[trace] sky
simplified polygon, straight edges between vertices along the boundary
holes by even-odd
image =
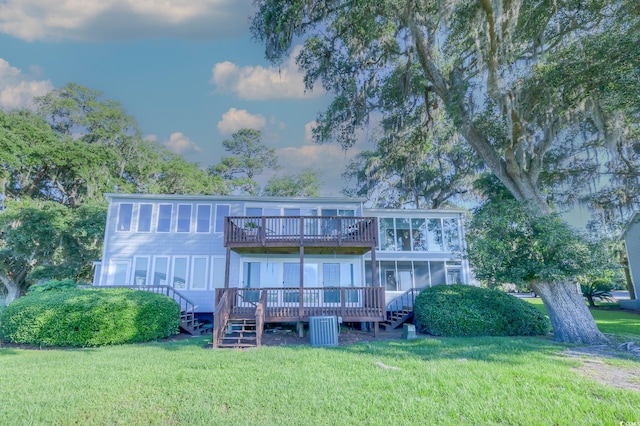
[[[320,87],[307,92],[293,58],[298,47],[293,47],[291,58],[279,66],[274,66],[264,59],[264,48],[251,38],[249,27],[253,8],[250,0],[3,0],[0,4],[0,109],[30,108],[32,98],[72,82],[102,92],[106,98],[119,102],[126,113],[136,118],[145,137],[205,167],[219,162],[224,152],[222,142],[242,127],[261,129],[264,144],[275,149],[283,168],[279,173],[297,173],[307,168],[319,170],[323,186],[320,195],[335,196],[346,185],[340,174],[362,146],[344,152],[337,144],[316,145],[311,142],[311,132],[316,116],[328,106],[331,99]]]

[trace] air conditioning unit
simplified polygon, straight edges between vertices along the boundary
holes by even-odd
[[[309,318],[309,329],[311,346],[338,346],[338,321],[336,316],[316,316]]]

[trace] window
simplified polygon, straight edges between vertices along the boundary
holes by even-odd
[[[169,257],[156,257],[155,259],[153,277],[153,285],[156,286],[167,285],[168,268],[169,262]]]
[[[215,231],[216,232],[224,232],[224,220],[226,216],[229,216],[230,209],[230,205],[216,205]]]
[[[188,266],[188,257],[175,257],[173,261],[172,287],[178,290],[182,290],[187,288],[187,279],[186,281]]]
[[[396,226],[397,249],[403,251],[411,251],[410,223],[409,219],[403,218],[395,218]]]
[[[191,213],[192,205],[178,205],[177,232],[190,232],[191,218]]]
[[[157,227],[157,232],[170,232],[171,230],[172,205],[168,204],[161,204],[159,207]]]
[[[395,251],[397,250],[395,229],[394,226],[394,218],[380,218],[380,230],[381,250]]]
[[[425,219],[411,219],[412,235],[412,246],[414,251],[427,251],[427,239],[426,224]]]
[[[109,276],[108,285],[128,285],[129,275],[130,261],[116,261],[110,261]]]
[[[225,282],[225,268],[226,262],[224,258],[217,257],[212,259],[212,268],[213,276],[212,283],[214,288],[224,288]]]
[[[428,251],[444,251],[442,229],[441,219],[428,219]]]
[[[132,218],[133,204],[129,203],[120,203],[119,206],[118,218],[117,227],[117,231],[129,232],[131,229],[131,222]]]
[[[444,240],[447,251],[459,251],[460,247],[458,231],[458,221],[454,218],[449,219],[444,219],[443,222]]]
[[[154,207],[150,204],[143,204],[139,205],[137,232],[150,232],[151,230],[152,208]]]
[[[211,209],[211,205],[198,205],[197,208],[196,228],[196,232],[201,233],[209,233],[210,229]]]
[[[208,257],[193,257],[191,288],[195,290],[202,290],[206,289],[207,285],[207,277]]]
[[[147,279],[149,263],[149,257],[136,257],[134,264],[134,274],[133,285],[138,286],[143,286],[147,285]]]

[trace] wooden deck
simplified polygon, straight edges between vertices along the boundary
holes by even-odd
[[[259,307],[264,313],[264,322],[293,322],[297,321],[308,322],[310,317],[317,316],[331,315],[341,317],[343,321],[354,322],[370,322],[383,321],[386,317],[384,287],[342,287],[338,288],[270,288],[252,289],[234,288],[226,289],[225,308],[229,310],[229,317],[254,317],[262,299],[264,305]],[[216,294],[216,307],[223,299],[224,289],[217,289]]]
[[[226,217],[224,231],[224,246],[239,252],[259,252],[267,250],[271,253],[295,253],[299,247],[304,246],[307,253],[327,253],[362,254],[377,246],[377,219],[372,217],[282,216],[263,216],[245,217]]]

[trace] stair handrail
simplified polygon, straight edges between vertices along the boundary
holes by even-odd
[[[86,286],[78,286],[82,288],[124,288],[152,292],[165,295],[178,303],[182,312],[189,314],[195,314],[195,308],[198,306],[174,288],[167,285],[153,285],[146,286],[124,285],[88,285]]]
[[[219,344],[220,337],[225,326],[228,320],[230,313],[229,296],[229,292],[226,288],[222,293],[222,295],[218,303],[215,308],[214,314],[213,335],[212,344],[213,348],[217,348]]]
[[[395,311],[400,311],[405,307],[409,307],[413,308],[414,304],[415,298],[418,294],[426,288],[426,287],[412,288],[406,291],[402,294],[396,297],[386,304],[386,312]]]
[[[261,342],[262,334],[264,329],[265,311],[266,302],[267,298],[267,290],[262,290],[261,294],[260,299],[256,307],[255,317],[256,319],[256,345],[257,347],[261,346]]]

